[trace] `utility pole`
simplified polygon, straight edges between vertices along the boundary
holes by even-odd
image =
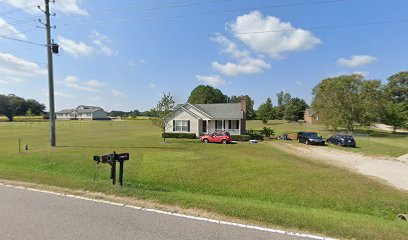
[[[48,70],[49,92],[49,108],[50,130],[50,145],[53,147],[57,146],[56,145],[56,140],[55,111],[54,89],[53,68],[53,58],[52,53],[53,55],[52,48],[53,46],[51,40],[51,29],[50,18],[51,14],[50,13],[49,4],[50,0],[45,0],[45,11],[42,11],[45,13],[46,19],[45,27],[46,29],[47,46],[48,66]],[[41,9],[40,7],[39,5],[39,9]]]

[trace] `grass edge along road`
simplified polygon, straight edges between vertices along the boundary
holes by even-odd
[[[0,178],[45,184],[124,197],[156,201],[162,204],[174,205],[186,209],[199,209],[267,226],[290,229],[342,238],[373,239],[404,239],[408,234],[407,223],[397,220],[396,215],[408,210],[408,194],[394,189],[366,177],[310,159],[296,157],[263,144],[254,145],[246,143],[242,143],[225,146],[217,144],[202,144],[197,141],[183,140],[171,140],[165,144],[161,140],[159,131],[148,121],[125,121],[121,122],[58,122],[59,138],[59,147],[51,150],[48,145],[47,123],[21,124],[8,123],[0,125],[0,155]],[[108,153],[114,150],[130,152],[131,160],[125,163],[125,171],[124,188],[112,187],[109,180],[109,169],[105,166],[100,167],[97,180],[92,182],[95,166],[91,159],[94,154]],[[29,144],[30,150],[19,155],[16,148],[17,138],[23,138],[23,142]]]

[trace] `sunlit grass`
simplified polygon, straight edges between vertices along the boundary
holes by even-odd
[[[178,140],[170,139],[164,143],[160,137],[160,131],[148,121],[103,121],[99,122],[75,121],[57,122],[57,148],[49,148],[48,143],[48,123],[0,123],[0,178],[32,182],[106,193],[121,196],[127,196],[158,201],[162,203],[178,205],[187,208],[198,208],[237,218],[247,219],[251,222],[324,234],[335,237],[366,239],[405,239],[408,234],[407,223],[396,220],[396,214],[408,211],[408,194],[394,189],[363,176],[316,161],[301,158],[282,152],[268,144],[257,144],[241,143],[228,145],[214,144],[203,144],[196,140]],[[91,156],[114,152],[129,152],[132,160],[125,162],[124,186],[121,188],[110,185],[108,165],[100,165],[96,180],[93,181],[95,166]],[[18,154],[18,139],[22,139],[22,144],[27,144],[30,150]],[[278,131],[284,131],[288,126],[284,123],[270,126]],[[259,122],[248,122],[249,127]]]

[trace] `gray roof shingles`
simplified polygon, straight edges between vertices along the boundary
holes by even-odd
[[[191,104],[193,105],[199,109],[205,112],[210,115],[214,119],[242,119],[243,117],[243,113],[241,109],[241,104],[239,103],[218,103],[216,104]]]

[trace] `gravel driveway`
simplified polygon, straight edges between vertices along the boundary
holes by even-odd
[[[272,144],[279,149],[288,153],[304,157],[305,156],[311,158],[320,160],[337,166],[344,167],[365,175],[373,176],[384,180],[389,184],[397,188],[408,191],[408,159],[405,155],[395,159],[383,157],[369,156],[330,148],[322,146],[311,146],[300,144],[292,144],[281,142],[273,142]]]

